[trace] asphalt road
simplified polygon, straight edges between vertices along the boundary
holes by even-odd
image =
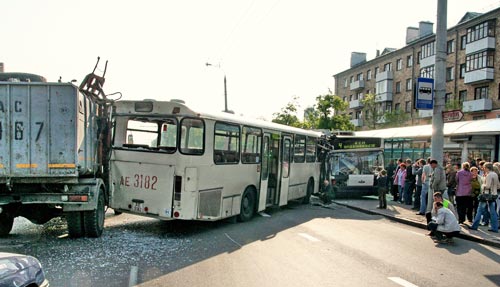
[[[258,216],[248,223],[234,223],[227,221],[213,223],[193,222],[174,222],[170,223],[124,214],[117,216],[107,213],[105,233],[98,239],[71,239],[67,237],[64,220],[54,220],[43,226],[32,225],[21,219],[17,219],[12,235],[0,240],[0,250],[27,254],[37,257],[42,263],[52,286],[127,286],[134,282],[143,286],[372,286],[500,286],[500,250],[495,248],[459,239],[452,245],[438,245],[425,235],[425,230],[393,222],[379,216],[366,215],[340,206],[330,209],[315,206],[292,204],[289,207],[269,212],[270,217]]]

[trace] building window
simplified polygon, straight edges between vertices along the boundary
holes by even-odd
[[[396,93],[400,93],[401,91],[401,82],[396,82]]]
[[[483,51],[478,53],[467,55],[466,60],[466,72],[486,68],[493,68],[494,66],[494,51],[490,51],[486,50],[488,51]]]
[[[358,101],[359,100],[362,100],[363,98],[363,93],[361,92],[359,92],[356,97]]]
[[[356,111],[355,114],[355,119],[361,119],[362,117],[362,112],[360,111]]]
[[[379,67],[375,67],[374,74],[375,78],[376,78],[379,72]]]
[[[449,103],[452,99],[453,97],[452,93],[446,93],[445,96],[445,104]]]
[[[412,80],[411,78],[410,78],[406,80],[406,91],[411,91],[413,87]]]
[[[454,67],[448,67],[446,70],[446,81],[450,81],[454,80]]]
[[[360,73],[356,75],[356,80],[358,81],[362,81],[363,79],[363,73]]]
[[[366,77],[368,81],[371,80],[372,76],[371,70],[368,70],[367,72],[367,76]]]
[[[476,87],[475,90],[474,96],[474,100],[483,99],[488,99],[488,96],[489,90],[488,86],[485,86],[481,87]]]
[[[402,69],[402,59],[397,59],[396,64],[396,70],[398,71]]]
[[[447,54],[450,54],[455,52],[455,41],[454,39],[447,41]]]
[[[376,89],[378,93],[379,94],[383,94],[388,92],[387,89],[388,84],[388,80],[383,80],[385,81],[380,81],[376,83]]]
[[[462,90],[460,91],[459,92],[459,101],[461,105],[465,100],[466,102],[467,96],[467,90]]]
[[[467,40],[467,35],[463,35],[462,37],[461,35],[461,50],[464,50],[466,48]]]
[[[433,78],[434,74],[434,65],[420,69],[420,77],[427,78]]]
[[[412,67],[413,65],[413,55],[408,55],[407,58],[407,67]]]
[[[435,41],[428,43],[421,46],[421,59],[422,59],[435,55]]]
[[[347,97],[345,95],[343,98],[344,103],[345,102],[347,102]]]
[[[406,101],[405,104],[405,112],[410,113],[411,111],[411,101]]]
[[[370,90],[366,90],[366,94],[370,94]]]
[[[467,43],[469,43],[488,37],[494,37],[495,35],[495,21],[493,20],[489,20],[491,21],[484,22],[472,27],[468,28],[467,31]]]
[[[392,71],[392,63],[386,63],[384,66],[384,71]]]
[[[353,83],[354,79],[354,76],[351,76],[350,79],[350,83]]]
[[[400,103],[396,103],[394,109],[396,110],[394,111],[399,111],[400,109]]]
[[[352,101],[353,99],[353,95],[349,95],[349,101]]]
[[[391,112],[392,110],[392,102],[388,102],[390,101],[386,102],[386,109],[385,107],[386,112]]]
[[[460,64],[460,73],[459,77],[462,79],[464,78],[466,69],[466,64],[464,63],[465,64]]]
[[[346,77],[344,80],[344,87],[345,89],[348,85],[348,80]]]

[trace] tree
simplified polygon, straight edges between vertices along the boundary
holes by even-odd
[[[376,103],[376,96],[373,94],[366,94],[362,100],[363,106],[362,110],[364,115],[366,126],[367,126],[371,129],[376,129],[377,126],[384,116],[384,113],[379,110],[379,104]]]
[[[304,110],[304,120],[302,124],[302,128],[307,129],[314,129],[318,128],[319,120],[319,112],[313,107],[309,107]]]
[[[348,104],[339,97],[331,94],[331,90],[330,93],[326,95],[321,95],[316,98],[317,102],[315,106],[319,113],[318,128],[322,129],[335,130],[354,130],[354,125],[350,121],[349,116],[341,113],[347,110]]]
[[[383,116],[386,122],[382,125],[385,127],[399,127],[403,124],[410,119],[410,118],[409,114],[405,112],[400,109],[396,110],[394,110],[390,112],[386,112]]]
[[[273,117],[272,122],[295,127],[300,127],[303,125],[302,124],[299,120],[296,114],[297,112],[297,108],[301,106],[297,103],[298,97],[294,96],[291,102],[288,103],[285,107],[281,109],[281,112],[277,113],[273,113],[274,119]]]

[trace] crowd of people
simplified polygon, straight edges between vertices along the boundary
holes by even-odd
[[[498,194],[500,187],[500,162],[488,162],[478,159],[458,164],[447,163],[444,168],[434,159],[428,158],[427,160],[419,159],[413,162],[409,159],[391,160],[384,173],[379,173],[379,178],[386,177],[386,179],[378,181],[380,203],[378,208],[386,208],[386,204],[382,200],[382,194],[385,201],[385,190],[391,193],[393,201],[412,206],[417,215],[426,216],[430,236],[434,237],[437,243],[449,243],[460,231],[460,225],[476,231],[480,225],[489,227],[488,231],[498,233],[499,221],[499,205]]]

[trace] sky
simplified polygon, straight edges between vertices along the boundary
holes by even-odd
[[[301,109],[314,105],[316,97],[334,90],[333,75],[349,68],[351,51],[366,52],[368,60],[373,59],[377,49],[400,48],[405,45],[406,27],[417,27],[420,21],[436,22],[437,0],[408,1],[404,0],[357,0],[343,1],[321,0],[144,0],[140,1],[116,0],[50,0],[3,0],[0,23],[3,28],[0,44],[0,62],[4,63],[6,72],[25,72],[38,74],[56,82],[61,76],[63,81],[80,80],[94,68],[98,55],[102,58],[98,74],[102,72],[105,60],[109,60],[104,89],[106,93],[121,92],[126,100],[154,99],[158,100],[183,99],[193,110],[209,112],[222,111],[224,107],[224,74],[227,79],[228,109],[247,116],[269,120],[296,96]],[[448,28],[455,26],[466,12],[485,12],[500,7],[500,0],[448,0]]]

